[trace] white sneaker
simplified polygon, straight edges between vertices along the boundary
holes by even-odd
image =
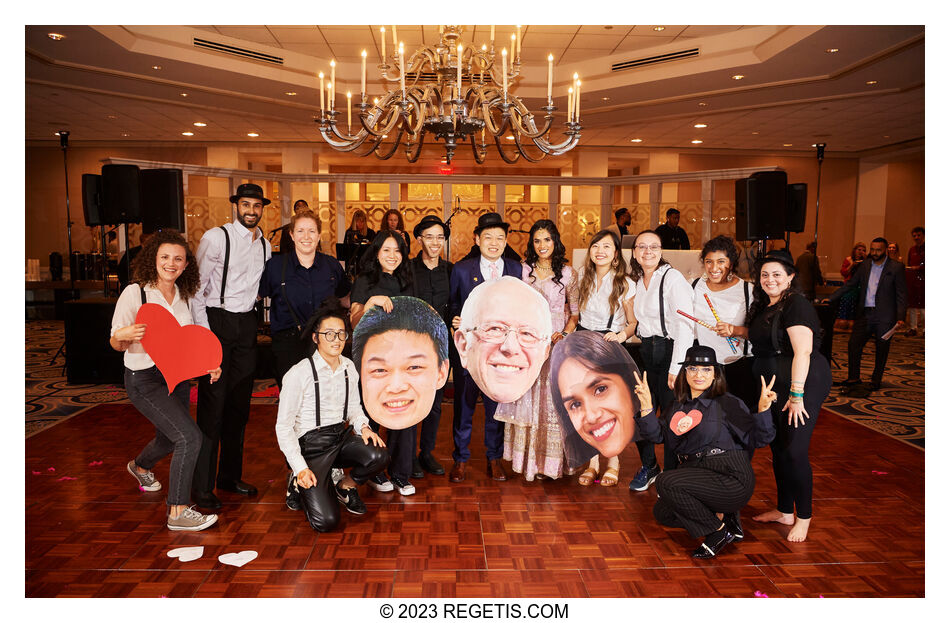
[[[384,475],[381,473],[373,477],[368,481],[371,486],[378,491],[383,492],[389,492],[393,491],[393,483],[386,479]]]
[[[398,478],[392,478],[391,483],[401,495],[406,496],[413,495],[416,491],[414,485],[407,481],[404,481]]]
[[[201,531],[213,525],[219,517],[215,514],[204,515],[194,510],[194,505],[183,510],[178,517],[173,519],[170,515],[167,518],[167,526],[169,530],[176,531]]]
[[[152,471],[148,471],[143,474],[137,471],[134,459],[127,464],[127,470],[137,481],[141,489],[148,492],[152,492],[160,490],[162,486],[160,482],[155,477]]]

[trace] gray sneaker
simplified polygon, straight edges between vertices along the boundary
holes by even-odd
[[[150,471],[145,472],[144,474],[137,471],[134,459],[127,464],[127,470],[137,481],[141,489],[145,491],[152,492],[160,490],[162,485],[155,477],[153,473]]]
[[[169,530],[176,531],[200,531],[212,526],[219,517],[215,514],[204,515],[194,510],[194,505],[183,510],[180,514],[178,518],[173,518],[169,515],[167,519],[167,526]]]

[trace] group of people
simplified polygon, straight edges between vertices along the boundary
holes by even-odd
[[[797,289],[795,263],[786,250],[772,251],[757,260],[752,284],[737,277],[738,249],[733,239],[719,235],[702,245],[703,276],[692,283],[663,259],[663,237],[651,229],[636,234],[629,264],[616,231],[604,230],[592,237],[583,267],[572,269],[555,223],[545,219],[532,224],[522,263],[505,256],[509,226],[496,212],[481,215],[473,232],[474,254],[453,265],[442,257],[450,229],[438,216],[425,216],[411,232],[422,250],[410,259],[408,235],[397,222],[375,234],[356,218],[347,236],[369,238],[352,284],[337,260],[319,251],[321,220],[306,208],[295,212],[287,230],[293,247],[273,257],[258,225],[267,201],[258,185],[242,184],[233,198],[237,220],[204,233],[195,257],[179,233],[165,230],[151,237],[135,261],[133,282],[122,292],[113,318],[112,347],[125,351],[126,383],[131,401],[155,426],[155,437],[127,468],[144,491],[161,489],[150,469],[171,452],[167,524],[171,530],[202,530],[218,519],[187,504],[213,511],[221,507],[214,488],[253,496],[257,489],[242,480],[243,441],[254,371],[257,324],[254,302],[270,297],[272,351],[280,396],[275,432],[288,467],[287,507],[303,511],[314,530],[333,530],[340,522],[339,505],[355,515],[367,512],[357,488],[366,483],[378,490],[414,494],[412,480],[447,472],[433,455],[449,369],[454,385],[451,483],[467,480],[476,403],[482,398],[487,475],[498,482],[511,478],[502,460],[528,481],[577,474],[581,486],[619,484],[619,455],[632,438],[642,463],[628,487],[635,492],[657,486],[656,519],[664,525],[683,527],[703,542],[692,555],[709,558],[743,535],[738,513],[751,497],[755,480],[749,462],[755,449],[770,443],[778,492],[776,508],[754,519],[790,525],[789,541],[804,541],[812,514],[812,475],[808,455],[810,438],[832,381],[828,362],[818,349],[823,334],[814,307]],[[134,323],[136,309],[146,301],[161,304],[182,323],[207,326],[222,341],[222,365],[199,379],[197,424],[188,415],[188,383],[181,383],[170,395],[140,342],[148,327]],[[422,410],[421,424],[399,428],[367,416],[368,395],[374,412],[395,420],[409,410]],[[427,320],[410,301],[421,299],[436,321]],[[386,331],[401,333],[403,342],[382,339]],[[662,470],[655,444],[664,444]]]

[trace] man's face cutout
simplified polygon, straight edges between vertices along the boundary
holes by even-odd
[[[479,285],[466,301],[462,311],[462,324],[455,333],[455,342],[462,365],[485,395],[498,403],[509,403],[521,398],[536,381],[550,348],[550,309],[542,296],[525,283],[514,278],[503,278],[498,281]],[[472,295],[480,288],[489,288],[477,297]]]

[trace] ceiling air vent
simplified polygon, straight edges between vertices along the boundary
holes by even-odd
[[[610,71],[620,71],[638,67],[646,66],[693,57],[699,56],[699,48],[694,48],[686,50],[632,60],[613,64]]]
[[[272,64],[281,65],[285,64],[283,58],[247,49],[216,42],[195,37],[193,41],[195,47],[216,51],[252,60],[255,60]]]

